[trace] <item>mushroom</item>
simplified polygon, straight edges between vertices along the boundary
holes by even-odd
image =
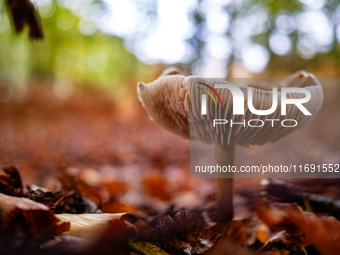
[[[307,89],[311,94],[311,99],[303,105],[313,116],[306,116],[294,105],[287,105],[286,115],[281,115],[280,106],[268,116],[260,116],[252,113],[246,103],[244,107],[245,115],[237,115],[232,113],[233,107],[232,93],[226,89],[222,90],[217,84],[231,84],[224,81],[214,81],[208,82],[196,76],[184,76],[172,68],[169,72],[165,71],[159,78],[149,84],[138,83],[138,96],[151,119],[168,130],[187,139],[194,139],[209,144],[216,144],[215,155],[216,163],[221,166],[234,165],[235,144],[239,144],[243,146],[256,145],[261,145],[267,142],[274,142],[294,131],[297,128],[284,128],[280,123],[286,119],[295,119],[298,123],[299,128],[311,120],[321,107],[323,99],[323,93],[321,85],[313,75],[302,71],[293,74],[283,87],[295,87]],[[233,180],[230,176],[218,176],[217,205],[217,221],[222,223],[232,220],[233,214]],[[260,85],[238,86],[243,93],[246,102],[248,98],[248,89],[252,91],[252,99],[253,107],[258,110],[267,110],[272,106],[274,98],[272,90]],[[212,125],[212,119],[223,119],[235,122],[248,122],[252,117],[266,122],[261,128],[239,125],[233,127],[226,125]],[[202,94],[206,93],[203,88],[209,87],[217,90],[221,104],[214,104],[213,98],[208,98],[206,115],[201,114]],[[302,93],[286,92],[286,98],[295,99],[302,99],[306,96]],[[278,106],[280,104],[281,87],[276,93]],[[275,119],[279,121],[264,121],[267,119]]]

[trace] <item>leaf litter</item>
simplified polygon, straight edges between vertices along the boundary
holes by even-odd
[[[338,213],[339,189],[337,180],[285,181],[273,180],[263,187],[258,180],[244,181],[242,188],[235,188],[235,219],[229,223],[221,224],[215,222],[215,206],[214,183],[208,180],[190,179],[187,162],[189,147],[187,142],[179,146],[179,139],[164,133],[162,129],[151,124],[144,112],[137,109],[131,116],[138,118],[138,129],[126,125],[111,113],[120,107],[109,102],[100,95],[96,95],[96,104],[75,98],[62,104],[38,91],[39,101],[33,98],[21,105],[2,104],[0,134],[1,139],[0,152],[3,162],[18,162],[20,167],[8,166],[2,167],[0,177],[0,254],[60,254],[81,255],[86,254],[206,254],[254,254],[258,255],[297,254],[336,254],[340,253],[339,240],[340,226]],[[37,140],[34,131],[37,127],[41,129],[41,137]],[[53,110],[53,114],[43,110],[46,104]],[[75,113],[70,119],[64,112]],[[86,98],[94,98],[91,91]],[[162,138],[162,145],[155,143]],[[36,125],[44,122],[45,127]]]
[[[15,167],[3,167],[3,173],[0,177],[1,182],[0,205],[0,247],[3,254],[80,254],[172,254],[176,255],[197,254],[211,255],[224,254],[245,254],[270,254],[317,254],[330,255],[340,250],[340,222],[334,217],[317,215],[311,212],[307,212],[295,203],[276,203],[264,196],[251,204],[248,217],[237,219],[227,223],[214,223],[214,215],[215,211],[213,203],[189,208],[179,207],[158,194],[150,195],[152,201],[160,200],[163,206],[157,206],[153,208],[149,205],[137,204],[131,206],[134,210],[114,213],[103,210],[103,204],[97,205],[83,196],[80,192],[79,186],[86,185],[93,187],[109,181],[99,179],[97,183],[87,184],[83,178],[74,178],[71,187],[75,190],[44,191],[40,188],[33,190],[31,186],[23,186],[19,170]],[[153,190],[158,185],[164,185],[164,179],[153,178],[151,185]],[[93,189],[91,193],[97,191],[99,198],[102,190]],[[114,189],[106,192],[112,192],[112,197],[117,196]],[[116,203],[109,199],[105,203]],[[207,197],[205,203],[212,199]],[[120,208],[130,208],[126,205]],[[145,186],[151,182],[144,182]],[[65,177],[70,180],[70,175]]]

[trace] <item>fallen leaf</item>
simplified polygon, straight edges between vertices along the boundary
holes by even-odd
[[[121,195],[127,192],[128,189],[126,183],[122,182],[114,181],[109,181],[103,180],[102,183],[102,185],[106,188],[110,195],[110,197],[116,197],[117,195]]]
[[[45,192],[41,189],[37,189],[32,191],[28,194],[29,199],[43,204],[47,206],[56,213],[60,214],[61,213],[97,213],[101,212],[93,203],[88,200],[78,193],[76,193],[73,191],[67,191]]]
[[[87,239],[87,245],[80,250],[79,250],[77,254],[86,255],[100,254],[103,255],[125,255],[130,253],[131,251],[127,245],[129,240],[137,240],[137,229],[133,225],[126,221],[121,218],[107,221],[106,227],[98,232],[93,238]]]
[[[242,221],[237,221],[236,220],[226,223],[218,223],[209,228],[203,230],[202,233],[202,237],[211,241],[216,242],[217,237],[218,238],[222,238],[230,240],[229,241],[238,245],[243,245],[245,244],[247,240],[246,233],[245,229],[242,223]]]
[[[221,233],[220,235],[218,235],[212,247],[211,247],[202,254],[207,255],[245,255],[252,254],[247,251],[247,247],[245,245],[241,245],[236,243],[232,240],[231,241],[229,236],[222,237]]]
[[[7,4],[11,18],[12,18],[16,32],[18,33],[23,30],[26,25],[29,31],[29,37],[35,40],[39,39],[43,39],[44,35],[43,36],[43,31],[40,20],[34,5],[29,1],[23,1],[13,0],[11,1],[7,0]]]
[[[269,255],[277,253],[283,255],[287,254],[287,255],[291,254],[298,255],[307,255],[307,253],[305,249],[299,243],[299,239],[295,238],[284,231],[281,231],[268,240],[261,248],[258,253],[262,255],[263,254]]]
[[[319,218],[314,214],[309,212],[304,212],[300,207],[295,204],[275,204],[271,205],[262,205],[257,207],[256,210],[259,218],[267,224],[272,231],[280,229],[285,229],[289,233],[297,233],[301,232],[304,238],[304,239],[299,242],[303,245],[312,245],[323,255],[333,255],[340,251],[340,223],[336,218],[324,216]]]
[[[126,213],[111,214],[107,213],[103,213],[99,214],[59,214],[55,216],[62,222],[70,222],[71,225],[69,231],[65,232],[64,234],[76,237],[84,238],[88,239],[93,237],[101,233],[108,227],[109,227],[110,221],[116,220],[122,218],[120,217]]]
[[[104,213],[114,213],[129,212],[133,212],[137,210],[137,208],[133,206],[129,205],[127,205],[117,200],[112,200],[114,201],[109,201],[105,203],[101,206],[101,210],[102,209]]]
[[[0,193],[0,249],[2,254],[25,254],[39,250],[41,245],[50,240],[53,240],[55,236],[69,230],[70,226],[70,222],[60,222],[49,208],[42,204],[38,203],[26,198],[17,197],[5,195]]]
[[[129,240],[128,245],[131,249],[140,253],[144,255],[170,255],[156,246],[146,242],[138,241],[133,241]]]
[[[58,233],[63,233],[69,229],[69,223],[66,222],[60,223],[58,219],[50,209],[44,205],[38,203],[26,198],[22,198],[5,195],[0,193],[0,231],[5,231],[7,235],[10,232],[14,231],[13,225],[19,225],[20,232],[21,231],[32,234],[36,233],[40,231],[46,231]]]
[[[168,184],[168,182],[163,177],[156,175],[150,175],[152,176],[147,176],[144,180],[144,186],[147,193],[152,196],[158,198],[163,201],[167,201],[171,200],[172,197],[170,193],[167,188]]]
[[[204,252],[204,255],[216,255],[220,254],[231,255],[243,255],[254,254],[247,250],[247,245],[252,245],[256,240],[256,235],[258,231],[260,223],[258,220],[246,218],[242,220],[234,220],[230,222],[226,223],[218,223],[202,231],[202,237],[211,241],[214,243],[209,249]]]
[[[14,166],[3,167],[4,174],[0,175],[0,193],[6,194],[8,195],[22,197],[23,195],[23,190],[21,178],[17,168]]]

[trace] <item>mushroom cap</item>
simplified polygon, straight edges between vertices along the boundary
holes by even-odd
[[[195,76],[188,76],[178,75],[172,70],[168,76],[165,71],[164,75],[149,84],[138,83],[138,93],[139,99],[148,113],[151,119],[165,128],[170,131],[185,138],[189,138],[201,141],[208,144],[217,144],[224,145],[233,142],[244,146],[253,145],[260,145],[270,141],[271,142],[277,141],[312,120],[321,107],[323,100],[323,91],[321,86],[317,79],[311,74],[303,71],[298,72],[289,77],[290,79],[281,87],[298,87],[308,89],[311,93],[311,99],[302,105],[313,115],[309,116],[304,115],[295,105],[287,104],[287,112],[285,116],[281,115],[281,92],[279,87],[278,92],[278,105],[276,110],[272,114],[259,116],[254,114],[249,110],[247,104],[248,90],[251,86],[253,90],[253,104],[256,110],[268,110],[272,105],[273,96],[272,90],[263,86],[251,84],[247,86],[237,85],[243,92],[245,101],[245,115],[232,115],[233,104],[232,95],[229,90],[220,88],[215,90],[220,96],[222,103],[216,106],[211,98],[207,98],[208,106],[206,115],[201,115],[201,95],[206,93],[204,91],[195,87],[205,87],[197,82],[201,82],[214,87],[215,84],[231,84],[224,81],[207,81]],[[294,119],[299,124],[295,127],[283,127],[280,122],[286,119]],[[252,127],[247,124],[250,119],[261,119],[265,124],[261,127]],[[305,97],[304,93],[295,93],[289,92],[286,97],[296,99]],[[227,119],[229,124],[213,126],[213,119]],[[245,121],[246,125],[237,125],[229,126],[231,121],[239,123]],[[267,119],[275,119],[280,121],[264,121]],[[255,120],[252,125],[257,125]]]
[[[150,119],[164,127],[166,129],[176,134],[188,139],[190,138],[190,79],[195,76],[171,75],[161,76],[150,84],[138,83],[138,96],[144,107],[149,115]]]

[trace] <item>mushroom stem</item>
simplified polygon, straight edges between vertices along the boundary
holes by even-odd
[[[218,185],[217,192],[217,222],[221,223],[225,223],[231,221],[233,217],[233,178],[217,178]],[[235,143],[232,143],[228,145],[216,145],[215,151],[216,163],[221,167],[230,165],[230,169],[234,164],[234,159]],[[229,173],[229,177],[233,177],[233,173]],[[226,173],[221,173],[224,174]]]

